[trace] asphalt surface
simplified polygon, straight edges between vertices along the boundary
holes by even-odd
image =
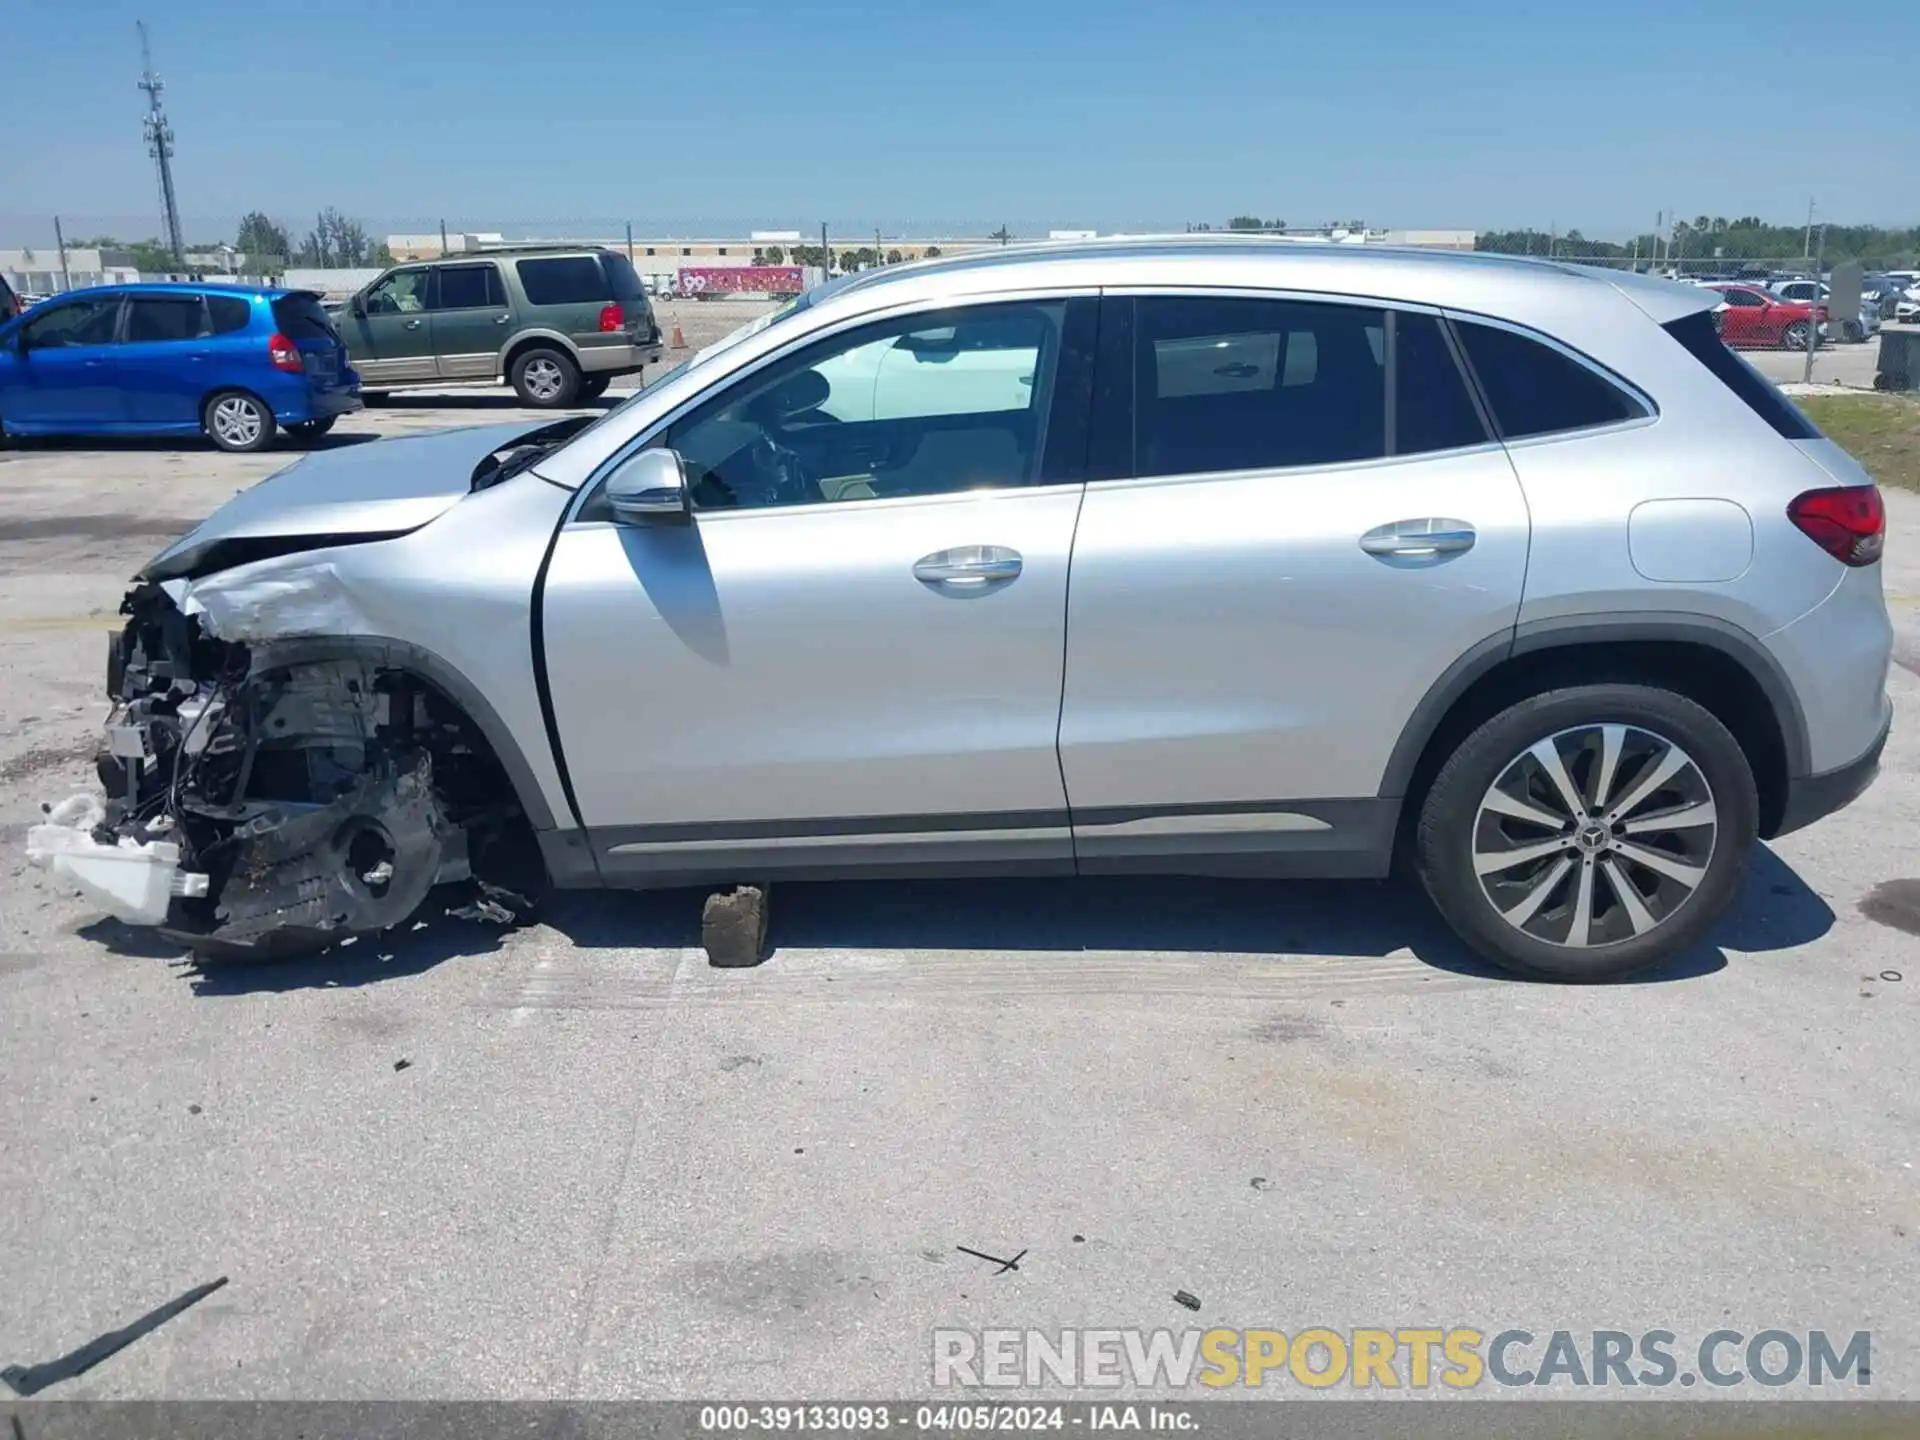
[[[167,538],[281,460],[222,456],[187,445],[0,451],[0,1366],[47,1361],[218,1275],[226,1288],[48,1397],[816,1397],[926,1394],[933,1327],[1438,1326],[1675,1330],[1686,1345],[1715,1328],[1873,1331],[1873,1396],[1920,1396],[1920,1298],[1908,1282],[1920,1245],[1920,823],[1920,499],[1893,493],[1885,576],[1904,647],[1889,684],[1900,711],[1880,781],[1848,811],[1766,849],[1713,944],[1637,984],[1576,990],[1500,979],[1464,953],[1411,891],[1388,885],[1038,882],[783,887],[775,896],[773,960],[753,971],[711,970],[698,947],[698,895],[580,896],[516,934],[436,916],[413,934],[297,964],[200,971],[150,936],[100,918],[23,858],[38,806],[88,785],[107,629],[128,573]],[[356,417],[333,440],[514,414],[503,397],[468,391]],[[961,1247],[1022,1261],[1002,1274]]]

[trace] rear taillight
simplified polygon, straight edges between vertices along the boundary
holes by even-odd
[[[269,352],[270,362],[275,369],[291,373],[304,373],[304,365],[298,347],[284,335],[275,333],[269,340]]]
[[[1787,513],[1794,525],[1826,551],[1845,564],[1856,567],[1873,564],[1881,558],[1884,543],[1885,507],[1876,485],[1823,488],[1801,494],[1789,504]]]
[[[600,313],[598,327],[600,332],[609,333],[621,330],[626,322],[622,306],[618,303],[609,303],[603,307]]]

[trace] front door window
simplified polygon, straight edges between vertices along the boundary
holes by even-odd
[[[430,271],[425,268],[397,271],[382,279],[367,293],[366,308],[369,315],[415,314],[426,310]]]
[[[696,510],[715,510],[913,497],[1033,485],[1053,474],[1070,479],[1064,455],[1049,470],[1047,420],[1067,303],[1052,301],[983,306],[961,311],[898,318],[848,332],[766,367],[672,428],[667,441],[685,460]]]

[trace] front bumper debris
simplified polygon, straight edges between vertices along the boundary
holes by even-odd
[[[107,798],[79,797],[60,806],[28,836],[29,858],[73,883],[88,900],[128,923],[155,927],[202,955],[263,956],[309,951],[402,923],[439,884],[478,880],[488,916],[525,910],[531,836],[495,757],[460,708],[419,676],[383,664],[379,645],[341,635],[315,660],[310,642],[297,652],[240,625],[230,629],[174,582],[134,588],[121,607],[128,625],[113,639],[107,676],[114,706],[95,765]],[[284,609],[333,601],[324,584],[306,591],[282,580],[271,597]]]

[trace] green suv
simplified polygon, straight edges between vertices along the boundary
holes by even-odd
[[[496,383],[503,375],[527,406],[560,409],[604,393],[613,377],[637,373],[662,355],[661,337],[642,284],[626,256],[596,247],[517,247],[396,265],[355,295],[336,319],[369,401],[392,389],[450,383]]]

